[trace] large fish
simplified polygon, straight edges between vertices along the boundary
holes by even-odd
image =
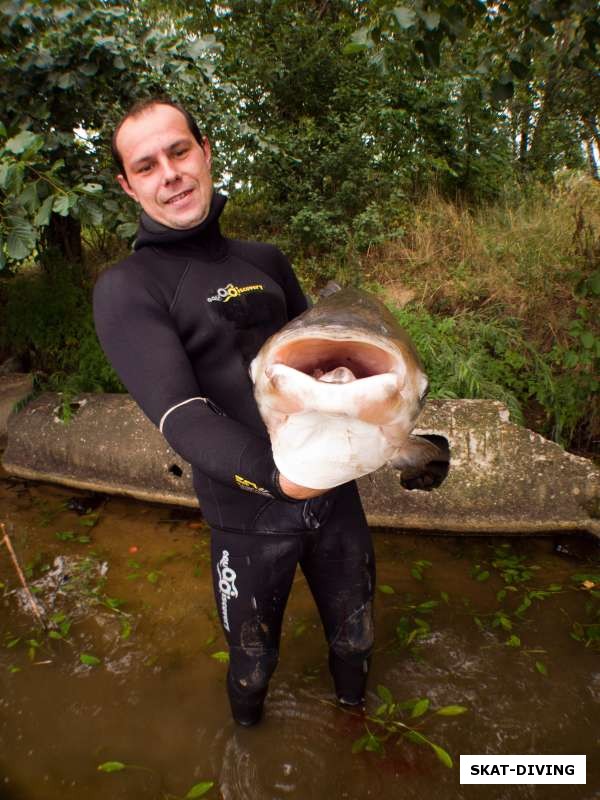
[[[408,335],[398,324],[389,310],[375,297],[362,291],[335,287],[313,307],[296,318],[267,340],[251,364],[250,369],[257,404],[270,436],[275,463],[284,476],[297,484],[315,489],[327,489],[372,472],[388,462],[401,469],[416,472],[439,456],[439,451],[430,441],[410,435],[424,403],[428,382],[417,353]]]

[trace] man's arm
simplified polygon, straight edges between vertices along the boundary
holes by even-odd
[[[168,310],[161,298],[154,297],[148,287],[139,283],[125,271],[110,270],[101,276],[94,289],[94,316],[97,334],[105,353],[128,391],[146,415],[161,431],[175,451],[210,478],[231,486],[237,486],[235,475],[242,475],[280,499],[304,499],[285,494],[284,486],[280,487],[269,441],[238,422],[221,413],[202,392]]]

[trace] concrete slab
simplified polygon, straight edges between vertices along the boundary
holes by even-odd
[[[374,525],[450,531],[461,533],[501,533],[524,534],[564,531],[585,531],[600,536],[600,471],[590,460],[573,455],[535,432],[510,422],[508,410],[497,401],[460,400],[429,401],[414,433],[444,436],[449,444],[451,456],[449,475],[439,488],[429,492],[402,490],[400,483],[401,475],[395,470],[386,467],[359,481],[360,490],[370,513],[370,523]]]
[[[32,392],[33,386],[33,375],[24,373],[6,373],[0,375],[0,447],[6,443],[7,429],[7,421],[16,404],[27,397]]]
[[[399,472],[386,467],[358,482],[370,525],[398,528],[476,534],[497,533],[521,534],[584,531],[600,536],[600,471],[591,461],[573,455],[530,430],[510,423],[506,408],[498,402],[481,400],[429,400],[415,432],[446,437],[451,453],[449,474],[440,487],[431,491],[407,490],[401,485]],[[54,482],[95,491],[133,496],[142,500],[188,506],[198,506],[192,486],[190,467],[170,447],[128,395],[81,395],[73,403],[73,417],[67,424],[59,419],[60,397],[55,394],[43,394],[9,419],[7,444],[2,465],[11,474],[28,479]]]

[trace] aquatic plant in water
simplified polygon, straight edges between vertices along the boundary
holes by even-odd
[[[449,753],[442,747],[423,734],[420,729],[435,716],[457,716],[467,712],[467,708],[460,705],[447,705],[436,710],[425,716],[430,709],[430,702],[428,698],[418,698],[397,702],[388,688],[378,684],[376,691],[381,703],[372,715],[367,715],[365,719],[366,733],[353,743],[352,752],[356,753],[364,751],[375,752],[381,755],[385,753],[385,743],[391,742],[398,744],[402,737],[414,743],[430,747],[442,763],[449,768],[453,768],[453,761]]]

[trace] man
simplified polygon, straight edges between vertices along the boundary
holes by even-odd
[[[363,703],[373,633],[372,616],[374,561],[370,536],[354,483],[324,493],[292,483],[276,470],[268,437],[255,403],[247,367],[265,340],[306,308],[306,301],[290,265],[281,252],[271,245],[231,240],[221,235],[218,219],[226,200],[212,190],[210,145],[188,112],[168,99],[155,98],[135,105],[119,123],[113,138],[113,154],[119,168],[118,183],[143,209],[133,254],[101,275],[94,290],[94,318],[101,345],[129,392],[177,452],[192,465],[194,485],[204,517],[210,525],[214,591],[230,654],[227,686],[234,720],[245,726],[259,721],[270,678],[276,665],[283,614],[297,564],[301,565],[317,604],[329,645],[329,662],[339,702],[352,705]]]

